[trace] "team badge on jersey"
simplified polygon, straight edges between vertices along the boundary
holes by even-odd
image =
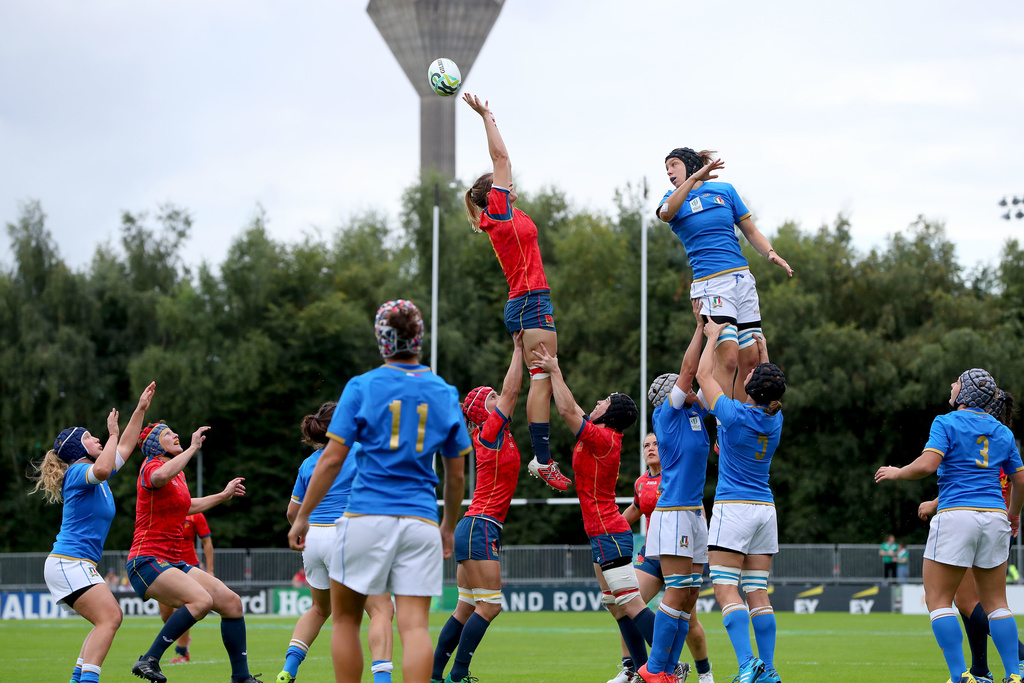
[[[703,208],[700,197],[696,197],[689,201],[689,205],[692,212],[695,213],[700,212]]]
[[[724,205],[725,203],[724,199],[720,196],[715,196],[713,199],[714,203],[721,205]]]

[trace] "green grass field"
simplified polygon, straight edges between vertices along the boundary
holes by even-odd
[[[909,683],[941,683],[949,678],[926,617],[888,614],[854,615],[831,613],[808,615],[779,613],[776,665],[785,683],[862,681],[882,678]],[[607,613],[515,613],[500,614],[476,653],[471,671],[483,683],[506,681],[603,683],[614,674],[620,655],[616,626]],[[0,672],[6,680],[67,682],[87,626],[83,619],[0,622]],[[218,618],[214,614],[193,629],[192,663],[163,667],[170,683],[229,683],[229,667],[220,639]],[[248,651],[251,671],[263,673],[262,680],[272,682],[280,669],[295,620],[276,617],[248,617]],[[158,631],[158,619],[126,617],[103,667],[102,681],[139,681],[129,674],[131,664],[148,646]],[[705,624],[710,655],[718,683],[726,683],[736,671],[736,662],[719,614],[700,615]],[[329,625],[314,644],[298,674],[301,683],[334,681],[329,656]],[[448,615],[431,614],[431,631],[435,637]],[[396,633],[396,683],[401,682],[400,647]],[[999,679],[1003,673],[993,648],[989,659]],[[372,681],[366,664],[362,681]]]

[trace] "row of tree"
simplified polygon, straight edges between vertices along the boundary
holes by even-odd
[[[442,185],[439,311],[430,311],[431,219],[435,178],[404,192],[407,213],[397,228],[378,212],[356,216],[329,237],[283,243],[271,239],[259,214],[234,242],[222,264],[193,266],[182,259],[192,224],[187,210],[165,206],[152,215],[124,213],[119,245],[100,244],[87,267],[75,271],[62,260],[38,202],[28,203],[8,230],[14,262],[0,271],[0,444],[4,491],[0,507],[0,550],[47,551],[60,523],[60,510],[26,494],[29,463],[42,457],[60,430],[76,423],[102,435],[105,413],[115,405],[126,419],[144,385],[154,379],[159,387],[149,418],[165,420],[184,437],[201,424],[211,426],[204,449],[206,491],[236,476],[246,476],[249,495],[210,513],[219,544],[243,547],[286,545],[285,512],[296,467],[309,452],[299,443],[299,420],[327,400],[336,400],[348,379],[380,364],[372,329],[373,312],[387,298],[410,298],[439,323],[438,371],[462,393],[481,383],[500,385],[512,347],[501,318],[508,289],[487,238],[469,231],[458,191]],[[849,221],[842,217],[810,233],[790,223],[779,227],[771,241],[797,271],[792,280],[744,245],[758,285],[771,357],[787,372],[786,424],[772,474],[783,542],[871,542],[890,531],[919,543],[926,531],[914,514],[918,500],[935,495],[935,480],[876,487],[871,476],[880,463],[906,464],[921,452],[933,416],[948,409],[948,385],[967,367],[986,366],[1009,391],[1024,387],[1021,320],[1024,309],[1024,252],[1014,240],[1006,244],[998,268],[965,271],[940,225],[921,219],[867,254],[853,249]],[[579,403],[586,409],[612,391],[624,391],[639,399],[641,229],[649,228],[649,368],[652,376],[676,370],[694,327],[688,299],[690,273],[683,248],[634,187],[618,194],[616,216],[575,208],[560,191],[548,188],[518,201],[537,223],[558,324],[560,363]],[[575,506],[514,506],[503,533],[505,543],[584,543],[585,535]],[[128,548],[134,516],[136,459],[111,483],[119,508],[107,547]],[[639,471],[639,426],[628,430],[618,492],[627,496]],[[568,471],[574,438],[554,415],[552,451]],[[526,458],[530,457],[523,390],[512,431]],[[553,494],[536,480],[522,476],[518,495],[537,499]],[[718,465],[712,453],[705,496],[712,501]]]

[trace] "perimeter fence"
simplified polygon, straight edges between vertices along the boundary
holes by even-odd
[[[873,583],[882,580],[883,569],[878,546],[865,544],[782,544],[772,564],[772,582],[778,584],[818,583],[845,584]],[[577,584],[594,578],[591,550],[588,545],[522,545],[502,547],[501,552],[502,579],[505,584]],[[216,548],[214,574],[229,585],[258,587],[289,585],[302,566],[300,554],[287,549],[273,548],[238,549]],[[6,590],[46,590],[43,580],[43,567],[47,553],[0,553],[0,585]],[[128,551],[105,551],[97,568],[102,575],[112,569],[122,579]],[[909,582],[920,582],[924,546],[909,546]],[[445,560],[444,574],[446,585],[455,583],[455,561]],[[1010,560],[1021,568],[1021,549],[1015,545]]]

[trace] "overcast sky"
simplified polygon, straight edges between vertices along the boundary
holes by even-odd
[[[519,190],[556,185],[577,205],[612,212],[615,188],[649,179],[651,211],[668,186],[662,159],[674,146],[717,149],[727,165],[720,179],[734,184],[765,234],[791,219],[810,231],[844,211],[851,217],[856,246],[867,250],[922,215],[945,223],[963,265],[995,261],[1006,237],[1024,235],[1024,220],[1001,220],[1000,198],[1024,195],[1024,1],[982,2],[868,0],[852,3],[786,0],[697,3],[686,0],[508,0],[463,87],[489,99],[509,149]],[[5,0],[0,5],[0,223],[16,220],[23,200],[39,199],[64,258],[75,267],[86,264],[98,243],[117,239],[120,211],[144,211],[170,201],[191,211],[196,221],[186,260],[220,264],[231,241],[263,205],[273,237],[290,241],[318,228],[327,234],[354,214],[376,207],[401,220],[400,193],[418,178],[419,99],[358,0],[172,2]],[[457,120],[457,176],[467,182],[489,168],[482,123],[460,102]],[[11,262],[4,234],[0,261]]]

